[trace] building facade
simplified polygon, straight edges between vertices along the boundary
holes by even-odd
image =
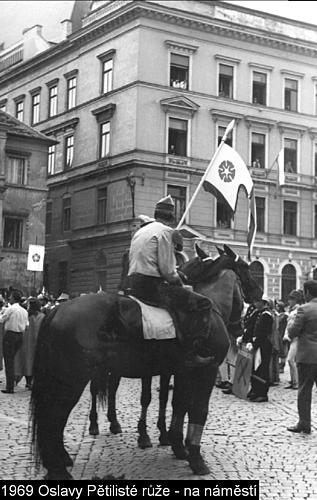
[[[27,266],[28,249],[30,244],[45,245],[45,211],[47,192],[46,184],[47,158],[48,147],[55,143],[42,134],[25,125],[5,112],[0,111],[0,219],[1,223],[0,288],[7,288],[11,286],[21,289],[26,295],[42,287],[43,277],[43,272],[28,271]]]
[[[267,294],[274,298],[286,297],[291,289],[301,287],[303,280],[316,275],[317,255],[317,65],[317,30],[315,26],[217,1],[116,1],[92,1],[89,13],[82,20],[82,28],[72,33],[61,43],[0,73],[0,101],[7,111],[56,141],[49,149],[47,186],[49,190],[46,208],[46,253],[45,284],[52,293],[67,291],[74,294],[102,289],[113,291],[117,289],[121,268],[121,257],[137,224],[135,216],[142,212],[152,216],[155,202],[169,192],[175,200],[178,219],[183,212],[211,158],[229,122],[235,118],[235,127],[227,142],[235,148],[249,167],[255,186],[258,220],[252,267]],[[247,256],[247,200],[241,192],[234,221],[223,205],[208,193],[201,191],[186,219],[183,231],[187,254],[193,252],[193,239],[198,239],[211,255],[215,254],[215,244],[228,243],[243,256]],[[277,188],[277,155],[283,149],[286,180],[284,187]]]

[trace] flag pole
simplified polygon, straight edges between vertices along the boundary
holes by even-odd
[[[222,147],[226,140],[228,135],[232,130],[233,129],[235,124],[235,120],[233,119],[229,124],[227,127],[219,145],[216,150],[212,158],[207,167],[205,172],[200,181],[195,191],[178,224],[176,229],[179,230],[183,223],[193,203],[196,198],[199,191],[203,184],[211,166],[213,165],[215,159]]]

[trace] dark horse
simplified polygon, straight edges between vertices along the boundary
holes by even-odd
[[[229,346],[229,340],[226,325],[233,313],[242,309],[242,297],[235,297],[239,280],[247,302],[260,297],[262,292],[251,276],[248,265],[226,247],[228,255],[222,255],[214,262],[203,253],[187,262],[181,270],[199,291],[212,299],[211,288],[218,301],[218,308],[214,302],[210,315],[208,337],[198,340],[193,333],[190,344],[194,351],[199,343],[199,356],[207,354],[199,368],[187,365],[184,349],[177,340],[147,341],[135,340],[130,334],[123,335],[117,324],[118,296],[107,294],[86,295],[66,303],[51,312],[43,321],[38,338],[34,367],[34,382],[32,394],[33,442],[36,456],[47,470],[47,479],[67,479],[72,477],[65,467],[72,462],[64,447],[63,433],[70,413],[78,401],[89,380],[100,375],[100,380],[109,372],[125,377],[138,378],[162,374],[174,373],[173,412],[169,435],[174,453],[179,456],[186,451],[183,442],[184,415],[188,413],[187,441],[189,453],[188,460],[194,473],[205,474],[209,471],[200,453],[200,442],[208,411],[209,400],[215,380],[218,365],[223,361]]]
[[[138,446],[142,449],[152,447],[152,443],[150,437],[147,432],[147,411],[152,399],[151,386],[152,388],[152,376],[141,378],[141,395],[140,399],[141,407],[141,412],[138,424]],[[159,439],[160,445],[165,446],[170,445],[166,424],[166,409],[168,398],[172,373],[160,376],[159,395],[159,415],[157,425],[160,432]],[[121,425],[117,418],[116,403],[116,395],[121,378],[110,372],[109,376],[107,404],[108,403],[107,417],[110,424],[110,431],[113,435],[122,433]],[[92,435],[98,435],[99,431],[97,407],[98,385],[98,380],[93,379],[90,384],[91,400],[91,407],[89,415],[90,423],[88,432]]]

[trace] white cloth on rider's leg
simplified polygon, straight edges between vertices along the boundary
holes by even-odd
[[[142,316],[143,336],[145,340],[161,340],[172,339],[176,338],[176,333],[172,317],[167,310],[149,305],[142,302],[133,296],[128,296],[132,299],[138,303],[141,309]]]

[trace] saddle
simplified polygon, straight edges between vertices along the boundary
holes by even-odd
[[[173,320],[168,311],[162,308],[146,304],[133,296],[118,296],[117,309],[117,331],[121,340],[139,341],[148,340],[167,340],[176,338],[176,331]]]

